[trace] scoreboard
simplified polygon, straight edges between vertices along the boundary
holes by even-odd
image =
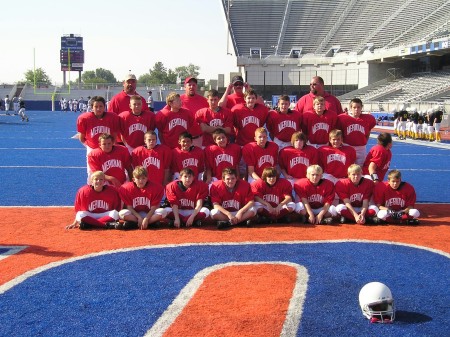
[[[80,36],[76,36],[73,34],[61,36],[61,46],[60,55],[61,71],[83,71],[84,57],[83,42],[83,38]]]

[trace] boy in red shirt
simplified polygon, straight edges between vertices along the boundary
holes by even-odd
[[[144,145],[144,136],[145,132],[155,129],[155,116],[152,111],[144,110],[142,108],[142,96],[134,95],[130,97],[130,107],[131,111],[124,111],[119,114],[121,138],[124,144],[128,149],[130,153],[137,147]]]
[[[362,170],[360,166],[356,164],[351,164],[348,169],[348,178],[340,179],[335,185],[335,191],[339,198],[340,202],[336,207],[336,211],[341,217],[340,223],[348,222],[360,224],[364,224],[367,222],[371,222],[376,215],[378,208],[374,205],[369,205],[369,202],[372,196],[374,187],[373,181],[362,176]]]
[[[188,131],[192,128],[194,121],[192,112],[182,107],[182,102],[179,94],[172,92],[167,96],[166,100],[167,106],[157,113],[155,117],[155,124],[158,131],[161,144],[168,146],[172,149],[178,147],[178,137],[180,133]]]
[[[204,153],[201,149],[193,144],[192,135],[187,132],[182,132],[179,137],[179,141],[180,147],[172,149],[172,153],[171,172],[173,180],[179,179],[181,170],[187,167],[192,169],[196,178],[202,180],[205,168]]]
[[[354,148],[343,144],[342,137],[342,131],[335,129],[330,132],[329,139],[329,145],[318,148],[319,156],[319,164],[322,168],[324,172],[322,177],[329,180],[335,184],[338,180],[346,177],[348,168],[350,165],[355,163],[356,157],[356,152]]]
[[[75,207],[76,215],[73,223],[67,226],[66,229],[69,229],[78,227],[83,230],[91,227],[95,227],[109,229],[120,229],[122,225],[118,222],[119,216],[118,210],[119,211],[121,207],[121,201],[118,193],[115,187],[110,185],[105,185],[105,174],[99,170],[91,174],[91,184],[81,187],[77,192],[75,200]]]
[[[318,156],[318,150],[314,147],[307,144],[307,136],[299,130],[292,135],[291,140],[292,145],[281,150],[279,154],[279,161],[280,167],[283,177],[289,180],[293,186],[294,182],[298,179],[305,178],[307,169],[309,166],[318,164],[319,157]]]
[[[206,183],[209,184],[213,181],[220,180],[222,177],[222,172],[224,168],[231,168],[238,169],[238,166],[241,159],[241,149],[239,145],[229,143],[226,133],[223,129],[218,129],[213,132],[213,138],[216,145],[211,145],[205,148],[206,174]]]
[[[391,148],[393,144],[392,141],[392,136],[388,133],[380,133],[377,138],[378,144],[372,147],[367,155],[362,168],[363,169],[363,173],[367,178],[371,179],[376,183],[384,180],[385,175],[389,168],[392,156]]]
[[[170,180],[170,166],[172,158],[172,153],[170,148],[162,144],[157,144],[157,136],[155,131],[147,131],[144,136],[144,140],[145,146],[141,146],[133,150],[132,155],[131,153],[133,167],[142,166],[147,169],[149,176],[153,179],[151,181],[165,186]]]
[[[224,129],[227,135],[231,135],[233,132],[233,120],[231,112],[229,109],[219,106],[219,94],[217,90],[211,89],[207,94],[207,100],[210,107],[199,109],[195,114],[195,121],[199,124],[201,129],[203,133],[203,147],[209,146],[214,144],[212,133],[218,128]]]
[[[119,194],[126,208],[119,211],[119,217],[125,221],[122,229],[127,229],[136,228],[145,229],[149,228],[151,224],[155,224],[167,215],[163,208],[159,208],[159,205],[164,193],[164,189],[161,185],[153,183],[148,180],[148,172],[143,166],[137,166],[133,171],[132,182],[127,182],[119,188]]]
[[[172,208],[167,208],[164,210],[168,213],[167,217],[174,220],[174,226],[178,228],[182,226],[190,227],[194,225],[199,226],[203,223],[201,221],[208,217],[210,213],[206,207],[203,207],[203,202],[208,195],[208,185],[194,177],[194,172],[189,168],[185,168],[180,171],[180,179],[169,183],[166,187],[166,197]]]
[[[366,147],[371,131],[376,124],[375,118],[369,114],[362,114],[363,103],[359,98],[355,98],[350,101],[349,114],[339,114],[337,118],[337,129],[342,130],[344,143],[353,147],[356,152],[356,163],[361,166],[364,162],[367,152]]]
[[[280,150],[291,145],[291,136],[297,131],[301,129],[302,115],[296,110],[290,110],[290,98],[286,95],[280,95],[277,106],[274,110],[269,111],[269,114],[266,123],[267,128],[273,141],[278,145]]]
[[[280,221],[286,223],[290,223],[291,219],[288,215],[294,211],[296,207],[291,194],[292,190],[292,186],[289,181],[283,178],[279,178],[279,175],[275,167],[266,167],[263,171],[261,179],[256,180],[251,183],[252,191],[255,196],[255,206],[262,217],[261,217],[259,222],[263,223]]]
[[[335,129],[337,120],[337,114],[333,111],[329,111],[325,109],[325,99],[320,96],[316,96],[313,101],[314,112],[307,112],[303,113],[302,127],[302,131],[307,135],[309,143],[313,146],[317,148],[327,145],[329,140],[329,132],[334,129]]]
[[[263,127],[262,127],[255,130],[254,142],[249,143],[242,147],[242,156],[247,166],[248,183],[250,183],[260,178],[265,167],[276,167],[278,163],[278,145],[268,140],[267,130]]]
[[[335,195],[334,184],[328,180],[322,178],[323,169],[318,165],[313,165],[308,167],[306,177],[295,182],[294,187],[295,192],[300,199],[296,206],[296,212],[307,217],[307,221],[312,224],[329,224],[333,222],[332,216],[333,217],[337,215],[336,208],[332,205]]]
[[[238,179],[237,176],[237,170],[233,168],[225,168],[222,173],[222,179],[211,184],[210,192],[211,200],[213,204],[213,208],[211,211],[211,218],[217,221],[217,228],[221,229],[240,224],[245,222],[247,226],[251,224],[251,219],[256,216],[257,211],[254,205],[254,199],[250,184],[244,180]]]
[[[105,178],[108,183],[118,188],[127,181],[127,174],[130,178],[132,173],[131,164],[131,156],[128,151],[124,146],[114,144],[114,136],[107,134],[102,134],[99,138],[99,148],[92,150],[88,155],[88,164],[90,172],[101,171],[105,172]]]
[[[379,209],[377,216],[380,220],[390,223],[394,223],[419,224],[418,217],[420,217],[420,212],[415,208],[416,196],[414,187],[410,184],[401,180],[401,172],[397,170],[391,170],[388,174],[388,181],[376,184],[374,191],[374,201]]]

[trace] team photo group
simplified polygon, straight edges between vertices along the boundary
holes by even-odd
[[[303,96],[294,104],[287,95],[281,95],[273,110],[265,105],[261,97],[239,76],[233,77],[224,94],[212,89],[203,96],[197,93],[197,78],[189,77],[184,81],[185,93],[181,95],[173,92],[166,96],[166,107],[155,113],[151,104],[136,92],[137,79],[130,73],[124,78],[122,91],[107,102],[102,96],[91,97],[89,111],[82,113],[77,120],[78,138],[87,150],[87,184],[78,190],[75,202],[75,220],[66,228],[148,229],[162,226],[185,227],[213,224],[221,229],[239,225],[246,226],[277,223],[310,224],[350,223],[363,224],[399,223],[413,225],[418,223],[419,211],[415,208],[416,196],[413,186],[403,180],[399,170],[389,170],[393,141],[390,133],[380,133],[377,138],[377,144],[367,150],[367,144],[377,120],[371,115],[363,112],[363,102],[357,98],[352,99],[345,111],[337,98],[325,91],[323,78],[316,76],[311,79],[309,93]]]

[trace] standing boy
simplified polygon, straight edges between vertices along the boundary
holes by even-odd
[[[171,149],[163,144],[157,144],[157,136],[155,131],[147,131],[144,136],[144,140],[145,146],[141,146],[134,149],[131,155],[133,167],[142,166],[148,170],[148,173],[153,182],[160,184],[164,186],[170,181],[170,166],[172,158]]]
[[[267,130],[263,127],[259,127],[255,132],[254,142],[249,143],[242,147],[242,156],[247,166],[248,183],[261,178],[263,171],[266,167],[275,167],[278,163],[278,146],[275,142],[268,141],[268,137]]]
[[[226,133],[223,129],[218,129],[213,132],[213,139],[216,145],[211,145],[205,148],[206,177],[206,183],[209,184],[213,181],[222,179],[222,172],[224,168],[231,168],[238,169],[238,166],[241,159],[241,149],[239,145],[229,143]]]
[[[303,112],[302,131],[307,135],[309,144],[317,148],[323,146],[327,145],[329,140],[329,132],[334,129],[335,129],[337,120],[337,115],[335,111],[325,109],[325,99],[320,96],[316,96],[313,101],[314,112]]]
[[[366,147],[371,131],[376,126],[376,120],[371,114],[362,114],[363,103],[359,98],[355,98],[350,101],[349,108],[349,114],[340,114],[337,118],[337,128],[343,131],[343,142],[347,145],[352,146],[356,152],[356,163],[361,166],[364,162],[367,152]]]
[[[155,116],[153,112],[145,110],[142,110],[142,101],[141,97],[137,95],[130,96],[130,107],[131,111],[124,111],[119,114],[120,126],[120,131],[123,143],[128,149],[130,153],[137,147],[144,145],[144,135],[147,131],[155,129]]]
[[[329,139],[329,145],[318,148],[319,156],[319,164],[322,168],[324,172],[322,177],[329,180],[335,184],[338,180],[346,177],[348,168],[350,165],[355,163],[356,157],[356,152],[354,148],[343,144],[342,137],[342,130],[335,129],[330,132]]]
[[[291,145],[291,138],[293,133],[301,129],[302,115],[296,110],[290,110],[290,98],[286,95],[281,95],[279,98],[276,109],[270,111],[266,122],[267,128],[274,142],[279,146],[279,150]]]

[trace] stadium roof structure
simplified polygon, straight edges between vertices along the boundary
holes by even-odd
[[[422,41],[429,41],[450,35],[450,1],[446,0],[377,0],[232,0],[222,0],[224,10],[236,57],[265,58],[272,56],[298,58],[305,54],[311,54],[325,56],[333,56],[339,52],[361,54],[366,50],[390,48]]]

